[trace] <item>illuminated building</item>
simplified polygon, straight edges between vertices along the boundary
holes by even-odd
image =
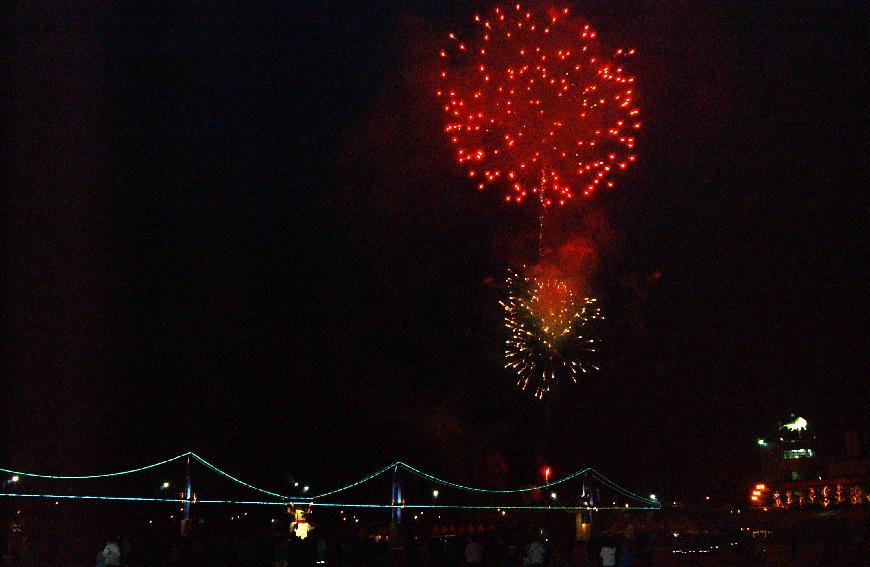
[[[842,506],[860,506],[870,510],[870,459],[862,450],[861,435],[857,432],[847,432],[844,452],[841,445],[823,442],[806,419],[792,414],[790,418],[781,423],[773,434],[757,439],[757,446],[764,456],[763,471],[749,494],[750,505],[765,509],[776,508],[815,509]]]
[[[776,431],[771,435],[759,440],[759,445],[766,450],[768,465],[766,475],[773,481],[798,482],[818,475],[819,469],[818,449],[816,435],[805,418],[793,415],[789,419],[780,424]]]

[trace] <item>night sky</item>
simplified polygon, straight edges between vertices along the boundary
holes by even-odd
[[[639,49],[634,63],[645,121],[637,165],[612,191],[560,213],[567,234],[593,238],[598,258],[592,284],[607,316],[602,371],[544,404],[517,390],[502,366],[503,331],[499,306],[506,269],[528,260],[536,228],[535,208],[503,205],[498,191],[477,193],[453,161],[431,85],[440,40],[487,6],[461,2],[370,3],[352,10],[343,3],[146,3],[133,7],[104,2],[6,6],[2,25],[0,325],[2,336],[2,466],[39,472],[100,472],[138,466],[191,449],[253,483],[281,491],[289,473],[311,478],[324,490],[401,459],[446,478],[471,484],[532,482],[545,462],[559,475],[592,465],[628,488],[689,498],[705,492],[735,498],[753,478],[755,441],[793,411],[805,417],[838,448],[843,429],[866,428],[866,189],[867,141],[859,2],[709,2],[596,0],[573,6],[607,41]]]

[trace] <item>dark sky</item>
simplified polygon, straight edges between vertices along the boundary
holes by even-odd
[[[429,83],[439,38],[468,21],[478,7],[461,2],[376,3],[351,11],[342,3],[145,3],[134,8],[106,2],[6,6],[2,24],[2,251],[0,255],[3,467],[56,471],[103,471],[141,464],[191,449],[257,483],[280,489],[289,470],[328,484],[350,480],[399,458],[463,483],[526,482],[545,461],[559,474],[591,464],[630,488],[688,497],[700,491],[736,495],[752,477],[754,439],[794,410],[837,443],[845,428],[866,428],[866,243],[866,144],[861,15],[855,2],[593,1],[576,8],[612,43],[634,46],[645,120],[638,167],[613,191],[569,213],[564,225],[593,232],[600,245],[594,285],[607,315],[602,372],[543,405],[516,389],[501,367],[502,331],[498,304],[507,267],[520,262],[535,222],[534,210],[502,206],[497,193],[477,194],[451,159]]]

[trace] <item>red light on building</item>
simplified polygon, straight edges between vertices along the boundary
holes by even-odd
[[[754,505],[761,506],[764,504],[765,496],[767,489],[766,485],[762,483],[755,484],[754,490],[752,490],[750,498],[751,501]]]

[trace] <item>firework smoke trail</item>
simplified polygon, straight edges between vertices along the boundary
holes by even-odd
[[[596,299],[587,297],[579,299],[570,280],[527,276],[510,270],[507,278],[508,294],[507,300],[500,303],[504,310],[504,321],[509,334],[505,347],[506,369],[516,373],[518,386],[522,389],[533,388],[535,396],[540,399],[567,376],[576,384],[578,375],[600,369],[590,360],[595,352],[595,339],[590,336],[593,321],[602,319]]]

